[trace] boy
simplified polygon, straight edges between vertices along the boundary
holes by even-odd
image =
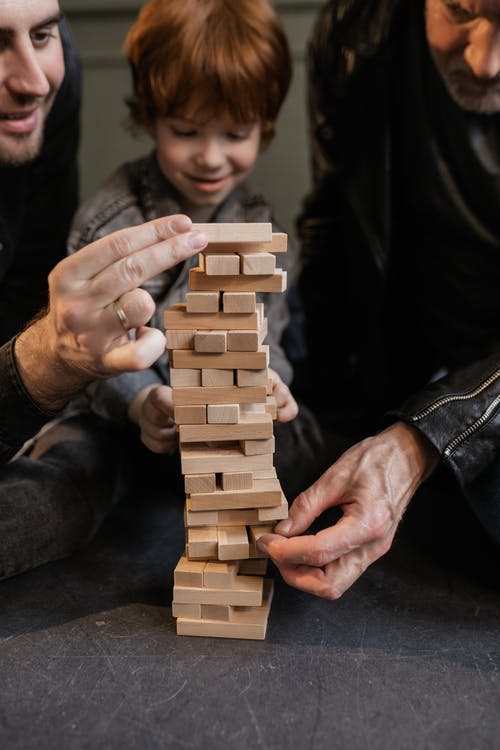
[[[140,12],[125,41],[125,51],[132,70],[133,96],[128,100],[133,125],[147,132],[156,142],[152,154],[122,166],[93,198],[86,202],[76,216],[69,242],[70,252],[118,228],[176,212],[187,213],[194,222],[272,222],[274,231],[280,231],[268,202],[246,184],[261,150],[272,140],[276,120],[291,80],[291,59],[287,39],[278,18],[268,0],[151,0]],[[320,437],[313,418],[304,409],[297,417],[298,407],[288,388],[293,371],[279,342],[290,318],[284,295],[261,294],[268,321],[271,371],[279,414],[276,436],[276,465],[286,492],[294,494],[316,476]],[[172,393],[169,382],[167,353],[147,371],[118,377],[106,383],[94,383],[90,389],[93,410],[106,417],[123,422],[126,418],[139,426],[144,444],[154,452],[167,453],[177,446],[177,432],[173,419]],[[152,324],[162,328],[164,311],[183,298],[188,288],[189,269],[197,263],[194,259],[150,281],[144,288],[152,295],[157,305]],[[285,264],[294,266],[295,248],[290,244]]]

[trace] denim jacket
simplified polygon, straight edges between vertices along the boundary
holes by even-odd
[[[73,253],[83,246],[118,229],[139,224],[163,216],[182,212],[175,191],[160,171],[154,152],[144,157],[122,165],[106,182],[101,189],[84,203],[76,214],[68,242],[68,252]],[[87,390],[92,410],[101,416],[123,424],[127,423],[127,408],[134,396],[146,386],[154,383],[169,384],[168,352],[166,352],[153,366],[145,371],[123,374],[117,377],[91,384]],[[189,287],[189,270],[198,264],[198,257],[194,256],[175,268],[158,275],[143,285],[156,302],[156,311],[149,324],[163,331],[164,312],[174,304],[184,300]],[[285,382],[290,383],[292,376],[292,368],[281,345],[282,335],[289,321],[289,312],[285,293],[258,294],[259,301],[264,302],[268,326],[266,342],[270,348],[270,366],[277,371]],[[282,231],[274,219],[271,205],[259,194],[245,184],[237,187],[218,209],[212,221],[221,222],[272,222],[274,232]],[[279,257],[279,265],[288,271],[288,287],[296,261],[296,247],[289,237],[287,253]]]
[[[67,24],[63,21],[60,26],[65,62],[65,76],[47,121],[42,152],[33,162],[21,167],[0,167],[0,464],[8,460],[26,440],[54,415],[42,410],[33,402],[26,390],[18,373],[13,352],[14,338],[41,308],[47,304],[47,275],[55,264],[65,256],[66,242],[72,218],[78,203],[78,183],[77,154],[79,138],[81,88],[81,61],[72,41]]]

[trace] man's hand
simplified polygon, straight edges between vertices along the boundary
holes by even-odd
[[[173,393],[171,386],[161,385],[150,385],[138,393],[129,406],[128,413],[130,420],[139,426],[142,441],[148,449],[155,453],[168,453],[174,450],[178,445],[178,428],[174,421]]]
[[[186,215],[174,215],[119,231],[97,241],[61,261],[49,275],[49,306],[45,314],[39,317],[16,340],[15,353],[20,374],[33,399],[43,408],[56,411],[91,381],[112,376],[122,372],[140,370],[150,366],[165,350],[165,338],[161,331],[146,327],[154,311],[154,302],[146,291],[138,287],[149,279],[200,251],[208,243],[204,234],[190,231],[193,223]],[[114,303],[124,312],[126,324],[120,322]],[[128,329],[136,331],[134,336],[128,336]]]
[[[438,464],[439,455],[424,436],[414,428],[399,422],[373,437],[368,438],[350,448],[311,486],[297,497],[290,509],[289,517],[276,525],[275,534],[263,535],[257,545],[272,558],[287,583],[300,589],[326,598],[335,599],[341,596],[371,564],[389,550],[397,527],[410,500],[418,487]],[[297,536],[304,533],[322,512],[333,506],[339,506],[343,512],[341,519],[333,526],[313,535]]]

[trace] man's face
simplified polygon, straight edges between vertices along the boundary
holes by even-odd
[[[493,114],[500,111],[500,0],[426,0],[426,31],[431,53],[437,67],[451,96],[460,107],[466,110],[486,114]]]
[[[64,76],[64,60],[58,25],[60,14],[58,0],[0,0],[0,166],[18,166],[29,162],[38,155],[43,141],[44,126],[49,112]]]

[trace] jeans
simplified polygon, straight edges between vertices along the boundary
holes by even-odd
[[[92,539],[103,521],[116,503],[126,492],[127,441],[117,427],[91,414],[78,414],[50,426],[41,435],[30,454],[21,456],[0,468],[0,579],[4,579],[69,555]]]

